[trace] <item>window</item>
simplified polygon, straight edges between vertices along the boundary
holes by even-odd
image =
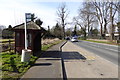
[[[20,42],[19,41],[20,37],[20,33],[16,33],[16,45],[19,45]]]
[[[28,47],[31,46],[32,42],[32,35],[29,33],[27,36],[27,43]]]

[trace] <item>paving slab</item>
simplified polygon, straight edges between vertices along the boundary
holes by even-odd
[[[41,80],[44,78],[53,80],[54,79],[62,79],[63,77],[62,73],[62,69],[61,56],[60,47],[64,42],[61,43],[56,45],[48,49],[48,50],[41,54],[40,58],[35,62],[34,66],[33,66],[22,76],[21,80],[32,79],[36,78],[34,79],[40,79],[38,80],[42,79]]]

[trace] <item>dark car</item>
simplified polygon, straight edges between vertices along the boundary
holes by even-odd
[[[70,37],[66,37],[66,40],[70,40]]]

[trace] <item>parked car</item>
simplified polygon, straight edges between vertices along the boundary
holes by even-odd
[[[78,42],[78,38],[76,37],[72,37],[71,40],[73,42]]]

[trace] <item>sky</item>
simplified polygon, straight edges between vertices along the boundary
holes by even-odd
[[[81,7],[82,7],[82,2],[84,1],[80,0],[0,0],[0,25],[5,25],[7,28],[9,24],[10,25],[14,26],[22,23],[25,22],[25,13],[34,13],[36,17],[40,18],[43,22],[42,27],[47,28],[48,24],[49,25],[51,29],[55,25],[57,21],[56,21],[58,17],[56,12],[58,8],[61,4],[61,3],[65,2],[67,7],[66,6],[67,10],[68,8],[69,14],[67,21],[70,22],[71,22],[73,17],[76,16],[77,16],[78,12],[78,8]],[[68,25],[68,27],[71,27],[71,25]]]

